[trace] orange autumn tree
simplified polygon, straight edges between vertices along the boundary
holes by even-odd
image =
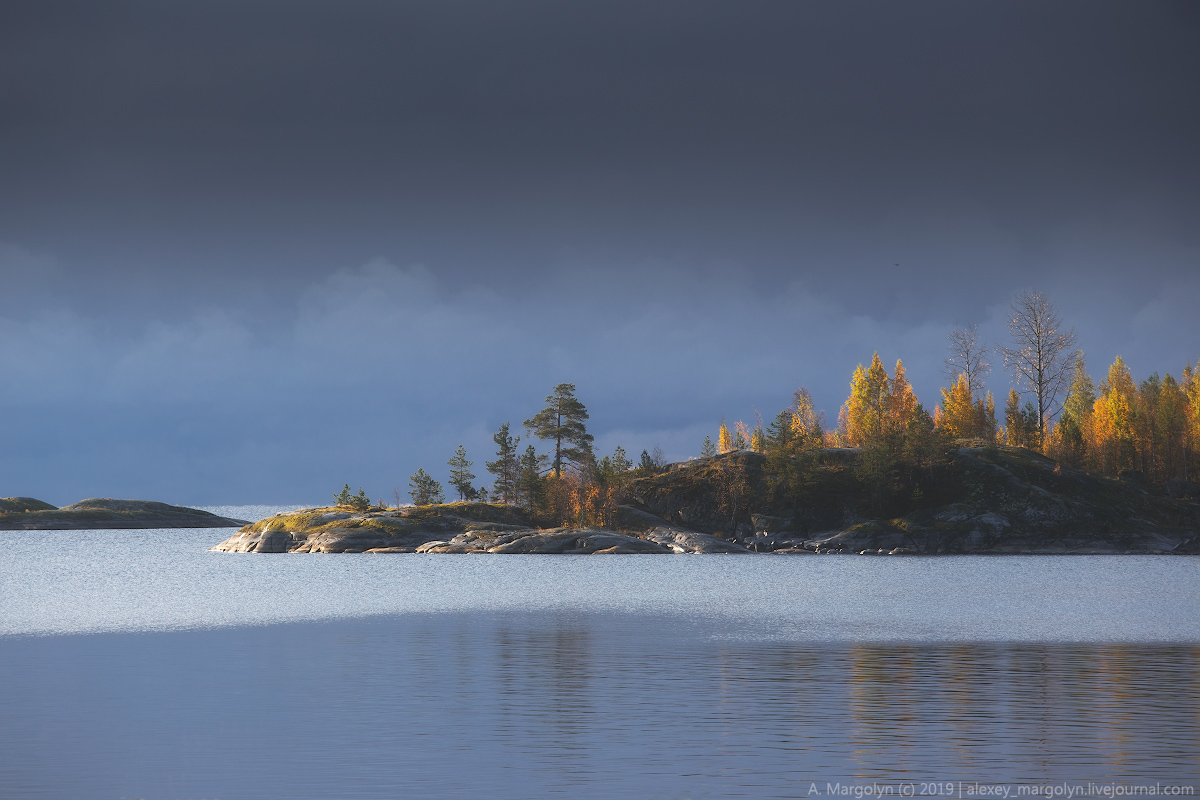
[[[960,373],[953,386],[949,390],[942,388],[942,403],[935,410],[936,425],[952,438],[982,438],[993,443],[997,439],[998,426],[996,422],[994,400],[989,391],[984,398],[976,399],[972,391],[971,386],[965,373]]]
[[[965,373],[960,373],[956,382],[949,390],[942,388],[942,401],[935,413],[938,427],[944,429],[951,438],[970,438],[977,435],[977,423],[974,400]]]
[[[861,447],[879,441],[884,435],[891,405],[891,381],[876,351],[868,370],[860,363],[852,376],[851,393],[843,407],[840,421],[846,444]]]
[[[1184,369],[1181,389],[1185,397],[1184,408],[1183,478],[1191,479],[1198,473],[1193,463],[1200,450],[1200,377],[1199,370],[1194,370],[1192,365],[1188,364]]]
[[[921,407],[906,377],[902,362],[897,360],[894,376],[889,376],[876,352],[869,367],[858,366],[851,380],[851,392],[839,415],[840,441],[863,449],[859,464],[859,475],[869,490],[876,512],[893,501],[900,489],[910,493],[913,487],[905,488],[905,463],[924,459],[908,456],[929,448],[916,447],[919,432],[913,425],[914,421],[922,421],[932,432],[932,422]]]
[[[890,395],[888,399],[888,406],[889,426],[896,431],[903,431],[919,405],[916,395],[906,377],[905,370],[902,362],[898,359],[895,366],[894,373],[890,386]]]

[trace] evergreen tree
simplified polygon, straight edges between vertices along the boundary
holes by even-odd
[[[413,504],[419,506],[445,502],[441,484],[426,473],[423,469],[419,468],[417,472],[410,477],[410,494]]]
[[[532,511],[540,506],[544,498],[544,479],[541,474],[544,469],[545,457],[537,454],[533,445],[528,445],[520,460],[520,477],[518,483],[518,492],[525,507]]]
[[[938,451],[938,435],[933,419],[919,402],[911,414],[905,433],[903,452],[904,459],[913,470],[931,467]]]
[[[1020,397],[1015,389],[1010,389],[1005,410],[1005,421],[1006,443],[1013,447],[1026,447],[1028,442],[1028,432],[1026,428],[1026,419],[1020,408]]]
[[[575,384],[563,383],[555,387],[554,392],[546,398],[547,406],[532,418],[524,422],[525,429],[542,440],[553,440],[555,444],[553,463],[554,477],[561,477],[564,462],[576,465],[587,463],[594,457],[591,452],[592,436],[587,433],[585,423],[589,416],[585,406],[574,396]]]
[[[763,429],[760,424],[752,430],[750,440],[750,448],[753,452],[760,453],[766,453],[767,447],[766,437]]]
[[[617,446],[611,456],[605,456],[597,462],[596,473],[596,482],[604,486],[609,487],[619,494],[627,485],[631,475],[633,464],[622,447]]]
[[[655,464],[648,451],[644,449],[641,455],[639,465],[639,470],[644,474],[652,474],[655,470]]]
[[[475,493],[471,484],[476,476],[469,471],[474,462],[467,460],[465,446],[460,444],[455,453],[447,462],[451,469],[450,474],[450,483],[458,492],[461,500],[472,498]]]
[[[618,475],[625,473],[632,469],[634,463],[628,457],[624,448],[618,445],[615,449],[611,459],[611,467],[613,474]]]
[[[1084,353],[1080,349],[1076,354],[1073,363],[1072,376],[1062,412],[1055,430],[1055,439],[1059,450],[1058,457],[1070,466],[1081,467],[1087,457],[1088,433],[1091,427],[1091,418],[1096,398],[1095,385],[1086,371]]]
[[[362,512],[368,510],[370,504],[364,490],[361,487],[357,495],[351,494],[348,484],[344,484],[344,488],[339,494],[335,496],[335,502],[340,507],[350,508],[355,511]]]
[[[716,455],[716,447],[713,443],[710,437],[706,435],[702,447],[701,456],[705,458],[710,458]]]
[[[764,433],[766,459],[762,464],[767,486],[773,496],[773,503],[791,504],[795,510],[809,500],[809,492],[814,484],[824,440],[819,417],[814,411],[810,394],[802,388],[795,391],[793,406],[778,413]]]
[[[992,393],[989,391],[986,395],[985,401],[983,401],[983,409],[982,422],[980,426],[980,435],[990,444],[997,444],[999,428],[995,411],[995,405]]]
[[[498,447],[496,460],[485,462],[486,469],[495,476],[493,491],[493,499],[505,503],[515,503],[521,468],[517,448],[521,437],[512,437],[509,432],[510,422],[503,423],[493,438]]]
[[[738,421],[735,425],[735,430],[732,443],[733,450],[738,451],[742,451],[748,448],[751,438],[750,431],[744,422]]]

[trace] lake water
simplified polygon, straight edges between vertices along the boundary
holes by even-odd
[[[229,530],[0,532],[0,798],[278,798],[807,797],[831,793],[984,797],[985,784],[1003,784],[1013,796],[1099,796],[1148,785],[1162,794],[1200,782],[1200,560],[1186,557],[989,557],[681,556],[263,555],[208,552]],[[220,512],[253,519],[272,509],[228,508]]]

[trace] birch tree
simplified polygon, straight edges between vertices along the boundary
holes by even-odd
[[[1038,417],[1037,426],[1037,445],[1039,450],[1045,437],[1047,422],[1058,413],[1057,399],[1070,377],[1076,340],[1075,328],[1064,330],[1062,319],[1052,302],[1039,291],[1026,290],[1019,293],[1010,303],[1009,331],[1013,341],[1012,347],[1000,347],[1006,367],[1012,374],[1017,385],[1035,398]]]

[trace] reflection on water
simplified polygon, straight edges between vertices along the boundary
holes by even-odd
[[[432,614],[187,632],[7,638],[0,645],[0,796],[9,797],[784,797],[807,796],[810,784],[918,781],[1193,783],[1200,773],[1200,647],[1191,644],[783,643],[740,639],[720,623],[691,616],[544,613]]]

